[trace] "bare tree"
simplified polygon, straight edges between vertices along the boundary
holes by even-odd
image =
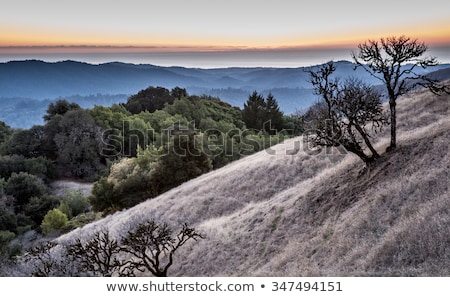
[[[439,65],[435,57],[423,57],[428,47],[423,43],[409,37],[401,36],[397,37],[380,38],[380,41],[372,40],[359,44],[357,53],[353,52],[352,57],[357,64],[383,83],[386,87],[387,93],[389,99],[390,113],[391,137],[390,145],[387,150],[395,149],[396,145],[396,100],[401,96],[409,92],[419,86],[425,87],[438,94],[444,92],[448,92],[448,88],[438,82],[424,75],[419,74],[416,70],[420,68],[424,68]]]
[[[149,221],[139,225],[134,231],[129,231],[127,236],[122,241],[122,250],[127,253],[131,254],[133,258],[130,260],[131,265],[142,272],[146,269],[151,272],[154,276],[161,277],[166,277],[168,270],[173,263],[173,259],[175,252],[189,240],[192,239],[196,240],[200,238],[205,238],[194,229],[185,224],[176,236],[172,238],[172,231],[167,224],[158,224],[153,221]]]
[[[316,146],[338,146],[342,145],[345,149],[357,155],[366,165],[379,158],[379,155],[371,143],[369,129],[376,132],[383,127],[386,122],[383,112],[382,104],[380,100],[381,96],[375,89],[354,78],[347,79],[343,84],[336,78],[331,77],[336,68],[332,61],[323,65],[315,72],[311,70],[309,72],[312,85],[316,94],[320,96],[320,100],[307,111],[304,118],[308,130],[307,137],[308,141]],[[366,147],[370,152],[370,154],[366,153]]]
[[[28,273],[32,276],[38,277],[61,276],[75,276],[76,270],[75,265],[72,258],[66,257],[65,251],[65,247],[60,245],[53,241],[46,242],[42,242],[31,248],[20,258],[27,265]],[[56,249],[61,249],[61,255],[57,256]]]
[[[95,275],[110,277],[116,274],[120,276],[132,276],[134,275],[132,267],[129,265],[128,261],[120,259],[121,248],[117,240],[111,237],[110,233],[106,230],[101,232],[96,232],[92,239],[83,243],[79,238],[74,244],[68,245],[67,250],[67,254],[78,261],[78,264],[81,271],[87,271]]]

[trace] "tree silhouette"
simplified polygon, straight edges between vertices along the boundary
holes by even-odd
[[[202,239],[205,237],[189,226],[185,223],[175,237],[172,236],[172,231],[167,224],[158,224],[154,221],[148,221],[141,224],[133,231],[129,231],[127,236],[122,241],[122,250],[134,256],[130,261],[132,266],[141,271],[148,270],[155,276],[160,277],[166,277],[169,269],[173,263],[174,253],[188,241],[192,239],[196,241],[200,238]]]
[[[244,107],[242,111],[242,118],[246,125],[248,129],[253,129],[260,130],[263,128],[265,112],[265,100],[263,96],[254,91],[249,97],[245,104],[244,102]]]
[[[381,95],[371,87],[354,78],[347,79],[343,84],[338,79],[330,77],[336,69],[333,63],[331,62],[323,65],[315,72],[311,70],[309,72],[312,85],[316,94],[320,96],[320,100],[308,110],[304,116],[305,123],[307,130],[306,136],[309,142],[316,146],[336,147],[341,145],[347,150],[355,154],[363,160],[365,164],[369,164],[380,157],[378,153],[370,142],[370,135],[368,130],[368,126],[376,130],[381,128],[386,122],[383,115],[383,111],[380,99]],[[365,152],[365,147],[372,153],[369,155]]]
[[[382,38],[378,41],[374,40],[369,40],[358,45],[359,52],[352,52],[352,57],[357,64],[383,83],[386,88],[389,101],[390,110],[391,140],[388,150],[396,148],[396,100],[401,96],[405,94],[419,86],[425,87],[436,93],[448,92],[448,88],[438,82],[424,75],[417,73],[418,68],[424,68],[439,65],[435,57],[423,57],[428,48],[424,43],[406,36],[394,37]]]
[[[75,243],[68,246],[67,249],[67,254],[78,261],[79,268],[83,271],[87,271],[91,273],[95,276],[102,276],[109,277],[116,273],[121,276],[132,276],[134,275],[133,271],[128,264],[128,261],[121,260],[120,257],[121,248],[118,241],[111,236],[108,230],[94,233],[93,238],[86,242],[83,242],[78,238]]]

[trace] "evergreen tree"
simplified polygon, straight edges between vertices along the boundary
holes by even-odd
[[[246,103],[244,103],[244,107],[242,113],[242,118],[246,125],[248,129],[252,129],[261,130],[263,127],[265,116],[266,110],[265,112],[266,105],[265,100],[263,96],[254,91],[249,97]]]
[[[265,125],[264,127],[269,134],[274,134],[278,131],[282,130],[283,122],[283,113],[280,111],[279,106],[277,101],[271,93],[270,92],[266,99],[265,108],[266,113],[265,118],[265,122],[270,121],[270,126]]]

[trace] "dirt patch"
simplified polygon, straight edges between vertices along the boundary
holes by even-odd
[[[92,183],[81,182],[66,180],[59,180],[51,183],[51,188],[52,194],[60,196],[62,196],[67,193],[81,191],[85,196],[89,196],[91,193],[92,187]]]

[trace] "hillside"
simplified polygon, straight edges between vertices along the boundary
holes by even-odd
[[[170,276],[410,276],[450,276],[450,96],[437,97],[425,91],[420,91],[398,101],[399,146],[396,151],[382,157],[376,165],[367,170],[362,170],[362,163],[351,155],[340,154],[308,153],[299,137],[273,147],[271,151],[263,151],[247,157],[188,182],[156,198],[76,230],[59,238],[61,242],[80,237],[87,237],[96,230],[108,229],[114,234],[123,234],[131,227],[149,218],[176,226],[187,222],[206,235],[207,239],[189,243],[176,254],[174,266],[168,271]],[[380,135],[376,144],[383,152],[388,143],[388,135]]]

